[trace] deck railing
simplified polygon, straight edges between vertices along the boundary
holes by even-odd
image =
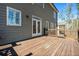
[[[51,36],[55,36],[59,37],[59,36],[63,35],[63,37],[68,38],[79,39],[78,37],[79,37],[78,31],[76,30],[71,30],[61,29],[63,30],[59,29],[49,29],[48,31],[48,35]],[[59,32],[60,31],[65,32],[63,34]]]
[[[48,35],[51,36],[57,36],[57,29],[49,29],[48,31]]]

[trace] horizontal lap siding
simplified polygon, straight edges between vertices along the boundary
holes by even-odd
[[[47,3],[46,5],[46,12],[48,13],[48,17],[50,18],[48,18],[50,23],[53,23],[53,25],[54,27],[52,28],[55,28],[56,20],[54,17],[54,12],[55,12]],[[50,30],[51,28],[51,24],[49,26]]]
[[[50,8],[48,4],[45,4],[45,8],[43,8],[43,4],[26,4],[22,3],[24,4],[0,4],[0,8],[1,6],[0,11],[0,37],[1,35],[2,39],[0,39],[0,44],[8,43],[21,40],[31,38],[32,36],[32,15],[38,16],[38,17],[42,18],[42,33],[43,31],[43,30],[46,24],[45,23],[47,19],[50,23],[51,22],[56,23],[54,22],[55,20],[53,17],[53,12],[51,8]],[[7,19],[6,18],[6,6],[8,6],[16,9],[21,10],[22,14],[22,26],[7,26],[6,23]],[[25,16],[30,16],[28,18]]]
[[[31,10],[30,8],[26,9],[23,8],[25,8],[25,4],[1,4],[0,7],[1,5],[0,12],[0,22],[1,20],[0,25],[0,36],[1,36],[0,40],[0,44],[3,44],[12,42],[21,40],[29,38],[33,37],[32,36],[32,33],[31,35],[32,31],[31,20],[31,15],[29,14],[30,17],[28,18],[26,18],[26,14],[27,16],[30,9]],[[6,7],[8,6],[14,8],[18,10],[21,10],[22,14],[22,26],[7,26],[6,23],[7,22],[6,15],[7,17],[6,12]],[[28,4],[27,4],[28,6],[30,5]],[[26,6],[26,8],[27,8],[27,7]]]
[[[6,34],[4,34],[5,32],[5,23],[6,21],[5,22],[6,16],[6,12],[5,8],[6,10],[5,5],[1,4],[0,5],[0,40],[6,38]],[[5,37],[4,38],[4,36],[5,36]]]
[[[38,4],[33,4],[32,7],[32,14],[34,14],[34,15],[42,18],[42,34],[44,31],[44,29],[46,25],[46,21],[49,21],[49,23],[53,22],[51,23],[55,24],[56,22],[55,18],[54,20],[53,12],[54,12],[51,7],[47,4],[46,3],[43,9],[43,4],[39,4],[39,6],[38,8]],[[50,28],[50,24],[49,25]],[[54,26],[55,28],[55,25]]]
[[[0,5],[0,25],[5,23],[6,15],[6,11],[4,5]],[[0,26],[1,27],[2,27],[4,26]]]

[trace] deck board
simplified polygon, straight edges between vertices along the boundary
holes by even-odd
[[[49,36],[44,36],[42,37],[34,38],[32,39],[19,42],[17,42],[17,44],[21,44],[21,45],[13,47],[16,52],[19,56],[28,55],[26,54],[32,53],[32,56],[79,56],[79,42],[78,44],[77,40],[73,40],[62,38],[55,37]],[[7,47],[10,47],[7,45],[5,46],[0,46],[0,49]]]

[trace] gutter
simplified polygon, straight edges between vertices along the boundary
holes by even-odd
[[[50,7],[56,12],[60,12],[58,10],[53,3],[49,3]]]

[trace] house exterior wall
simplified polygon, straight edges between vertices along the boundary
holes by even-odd
[[[20,3],[22,4],[18,3],[20,4],[15,3],[17,4],[0,4],[0,44],[4,44],[17,41],[25,39],[32,38],[32,15],[34,15],[40,17],[42,20],[42,33],[43,35],[43,30],[46,24],[45,25],[46,20],[55,24],[58,21],[54,19],[53,15],[53,11],[48,4],[45,4],[44,9],[42,5],[44,4],[28,4],[22,3],[24,4]],[[8,6],[21,11],[22,21],[21,25],[22,24],[21,26],[9,26],[5,23],[7,23],[7,17],[6,13],[7,15],[6,8]],[[28,18],[26,17],[28,14],[29,17]],[[54,24],[54,29],[55,27],[55,26]]]

